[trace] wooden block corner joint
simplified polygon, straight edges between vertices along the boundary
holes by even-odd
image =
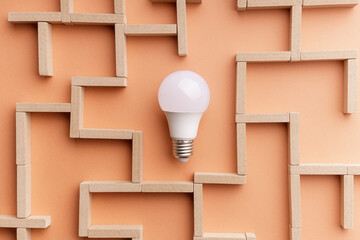
[[[143,132],[138,131],[134,131],[133,133],[132,140],[132,182],[142,182],[143,162]]]
[[[211,184],[245,184],[246,182],[246,176],[244,175],[240,175],[232,173],[223,173],[203,172],[195,172],[194,177],[194,183]]]
[[[62,22],[66,24],[70,24],[71,23],[71,19],[70,14],[74,12],[74,0],[61,0],[60,5],[61,3],[61,10]]]
[[[341,176],[341,226],[345,229],[352,229],[354,226],[354,176],[352,175],[345,175]]]
[[[52,26],[50,23],[44,22],[38,22],[38,54],[39,72],[40,76],[53,76],[53,58],[52,39]]]

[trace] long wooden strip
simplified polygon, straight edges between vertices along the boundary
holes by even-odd
[[[347,165],[343,164],[301,164],[297,166],[290,165],[290,170],[291,174],[310,175],[345,175],[348,173],[348,169]]]
[[[101,193],[120,192],[141,192],[141,185],[140,183],[136,183],[120,181],[91,181],[93,182],[88,182],[89,184],[89,191],[92,193]]]
[[[290,33],[291,61],[300,61],[301,41],[301,36],[302,8],[301,4],[296,6],[292,6],[290,11]]]
[[[176,36],[177,34],[177,25],[175,24],[126,24],[125,27],[125,35],[128,36]]]
[[[79,207],[79,236],[82,237],[87,237],[88,235],[88,228],[90,227],[92,218],[92,195],[91,197],[89,182],[84,182],[80,184],[80,188]]]
[[[125,28],[125,24],[115,24],[115,43],[116,63],[116,76],[118,77],[122,77],[126,78],[127,76],[127,54],[126,41]]]
[[[19,112],[62,112],[64,113],[71,112],[71,104],[69,103],[16,103],[16,111]]]
[[[132,130],[128,130],[108,129],[81,129],[80,132],[80,138],[93,139],[112,139],[127,140],[131,140],[133,136],[133,132]]]
[[[141,238],[142,236],[143,227],[140,225],[94,225],[90,227],[89,228],[89,232],[88,237],[91,238]]]
[[[352,7],[358,4],[360,2],[357,0],[303,0],[303,6],[306,7],[317,7],[321,8],[326,7]]]
[[[122,14],[113,14],[93,13],[72,13],[70,14],[71,18],[71,22],[74,24],[82,24],[101,25],[105,25],[124,24],[125,22],[125,16]]]
[[[241,52],[236,54],[236,61],[239,62],[286,62],[290,61],[291,56],[291,52],[289,51],[282,51],[278,52]]]
[[[42,76],[53,76],[53,59],[52,38],[52,25],[46,22],[38,22],[38,54],[39,70],[39,74]]]
[[[300,228],[301,226],[301,202],[300,181],[300,175],[291,175],[290,172],[288,176],[289,186],[288,184],[289,192],[289,215],[290,223],[291,227],[295,227]]]
[[[70,137],[73,138],[79,138],[80,136],[80,129],[83,128],[84,112],[84,97],[85,91],[83,87],[76,86],[72,86],[71,89],[71,105],[70,126]]]
[[[247,165],[246,138],[246,123],[238,123],[236,124],[237,132],[237,173],[240,174],[246,174],[247,170]]]
[[[72,80],[72,85],[74,86],[93,87],[126,87],[127,85],[127,80],[126,78],[112,77],[73,77]]]
[[[193,198],[194,204],[194,236],[203,236],[203,185],[201,184],[194,184],[194,194]]]
[[[299,113],[289,113],[289,117],[288,136],[288,144],[289,154],[288,152],[289,159],[288,161],[290,165],[299,165],[300,163],[300,128],[299,117]]]
[[[8,21],[14,23],[33,23],[44,22],[53,23],[57,24],[62,22],[62,17],[60,12],[9,12],[8,15]]]
[[[187,49],[187,26],[186,7],[186,0],[177,0],[176,2],[177,16],[177,26],[178,46],[178,55],[181,56],[186,56],[188,52]]]
[[[142,192],[154,192],[161,193],[159,192],[166,193],[191,193],[194,191],[194,187],[192,182],[180,181],[150,181],[148,182],[143,182],[142,185]]]
[[[359,63],[358,59],[350,59],[344,61],[344,113],[350,113],[348,114],[356,113],[358,110],[358,103],[357,105],[358,97],[358,78],[359,74],[358,73]]]
[[[19,165],[30,164],[31,162],[31,114],[29,113],[21,112],[17,112],[16,115],[16,164]]]
[[[247,67],[247,63],[245,62],[237,62],[237,70],[236,77],[237,75],[236,82],[236,113],[239,114],[244,114],[245,112],[246,98],[246,83]]]
[[[138,183],[142,181],[143,171],[143,132],[138,131],[134,131],[133,134],[132,139],[132,182],[136,182]]]
[[[18,165],[17,168],[17,217],[20,218],[28,218],[31,214],[31,164],[28,164],[24,165]]]
[[[194,182],[196,183],[211,184],[245,184],[246,182],[246,177],[245,175],[241,175],[230,173],[223,173],[203,172],[195,172],[194,177]]]
[[[25,219],[20,219],[15,216],[9,215],[0,215],[0,227],[3,228],[46,228],[50,226],[51,222],[51,217],[49,216],[31,216]]]
[[[341,226],[345,229],[352,229],[354,226],[354,176],[352,175],[345,175],[341,176]]]
[[[289,114],[287,113],[279,113],[277,114],[237,114],[236,117],[236,122],[239,123],[288,123],[289,121]]]

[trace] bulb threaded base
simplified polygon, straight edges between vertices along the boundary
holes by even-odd
[[[181,140],[173,139],[173,155],[181,162],[187,162],[189,158],[192,154],[193,150],[193,144],[194,140]]]

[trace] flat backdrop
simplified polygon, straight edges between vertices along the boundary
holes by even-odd
[[[134,129],[144,131],[144,181],[193,180],[194,171],[236,172],[235,83],[236,76],[235,53],[241,51],[285,51],[289,49],[289,10],[254,10],[238,13],[235,0],[203,0],[202,4],[187,4],[188,42],[189,55],[185,57],[177,56],[177,37],[128,37],[128,88],[86,88],[85,105],[85,127],[94,128]],[[29,24],[14,25],[7,21],[7,13],[13,11],[60,11],[60,0],[0,0],[0,190],[0,214],[16,215],[15,114],[15,102],[70,102],[71,76],[115,76],[114,29],[106,26],[53,26],[54,77],[42,77],[38,76],[36,26]],[[358,114],[346,115],[342,114],[343,84],[343,63],[333,62],[279,63],[248,64],[246,113],[269,113],[300,112],[301,163],[360,163],[360,118]],[[72,240],[78,239],[78,216],[79,184],[86,180],[131,180],[131,142],[124,141],[69,139],[69,114],[49,114],[38,113],[32,115],[32,211],[34,215],[51,215],[52,223],[48,230],[32,230],[33,240],[63,239]],[[255,232],[259,240],[288,240],[287,139],[287,128],[285,124],[249,124],[247,132],[248,171],[247,184],[242,186],[204,185],[204,231],[209,232]],[[93,224],[142,224],[144,228],[144,240],[191,240],[193,235],[192,194],[133,194],[95,194],[93,201]],[[210,105],[202,119],[195,145],[195,153],[188,163],[180,164],[171,156],[171,142],[165,117],[158,105],[157,92],[162,80],[171,72],[185,69],[194,71],[205,77],[211,92]],[[340,178],[331,176],[319,177],[303,176],[301,180],[303,239],[355,240],[360,234],[360,178],[355,177],[355,226],[353,230],[343,230],[340,226]],[[302,50],[343,49],[360,49],[360,5],[353,8],[303,9]],[[152,3],[148,0],[127,0],[127,23],[176,23],[175,4]],[[75,0],[75,12],[113,13],[113,0]],[[15,240],[15,231],[9,229],[0,229],[0,240]]]

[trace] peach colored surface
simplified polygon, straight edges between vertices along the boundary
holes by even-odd
[[[289,10],[259,10],[236,12],[236,0],[204,0],[202,4],[188,4],[188,36],[189,56],[177,57],[177,41],[175,37],[128,37],[128,88],[121,89],[86,88],[85,107],[85,127],[100,128],[132,129],[144,131],[144,180],[192,180],[194,171],[236,172],[235,97],[235,53],[239,51],[264,51],[289,50]],[[72,76],[115,76],[114,30],[110,27],[98,26],[69,26],[57,25],[53,27],[54,78],[39,77],[37,62],[37,33],[35,25],[7,23],[7,13],[11,11],[60,11],[60,0],[1,0],[0,17],[0,101],[0,214],[16,214],[15,119],[15,102],[70,102],[70,84]],[[301,130],[301,163],[360,163],[360,119],[358,114],[346,116],[342,113],[343,71],[341,62],[308,62],[304,63],[249,64],[246,103],[247,113],[300,112]],[[69,114],[42,114],[32,116],[32,207],[34,215],[49,215],[53,218],[50,228],[45,230],[33,230],[33,240],[63,239],[72,240],[78,239],[78,212],[79,184],[86,180],[130,180],[131,168],[131,144],[127,141],[85,140],[69,139]],[[247,185],[242,186],[204,185],[204,231],[209,232],[255,232],[259,240],[288,240],[287,139],[286,125],[278,124],[249,125],[247,133],[248,169]],[[192,194],[95,194],[93,201],[93,224],[144,224],[144,240],[191,240],[193,233]],[[195,146],[195,155],[185,164],[178,163],[171,155],[171,146],[166,120],[157,103],[157,90],[166,74],[182,69],[196,71],[207,80],[211,93],[210,105],[202,120]],[[353,230],[343,230],[340,226],[340,186],[338,177],[301,177],[303,239],[352,240],[360,237],[360,179],[355,177],[355,226]],[[302,50],[338,49],[360,49],[360,5],[353,8],[303,9]],[[147,0],[127,0],[128,23],[176,23],[175,4],[154,4]],[[75,0],[75,12],[113,12],[113,0]],[[15,240],[15,230],[0,229],[0,240]]]

